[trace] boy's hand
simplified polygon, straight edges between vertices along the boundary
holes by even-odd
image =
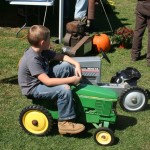
[[[73,76],[74,80],[73,84],[76,85],[78,85],[81,79],[81,77],[77,76]]]
[[[75,66],[75,76],[82,78],[80,77],[82,77],[80,64],[79,64]]]

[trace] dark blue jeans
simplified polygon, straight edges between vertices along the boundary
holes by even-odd
[[[56,100],[57,98],[57,103],[59,118],[59,120],[68,120],[73,119],[76,117],[74,108],[74,104],[72,96],[72,92],[69,85],[65,84],[56,86],[48,86],[41,84],[36,87],[37,88],[33,91],[32,96],[36,99],[47,99],[50,101],[55,98]],[[72,65],[66,62],[60,62],[60,63],[55,65],[51,67],[50,66],[49,75],[51,77],[62,78],[72,76],[74,75],[74,69]]]

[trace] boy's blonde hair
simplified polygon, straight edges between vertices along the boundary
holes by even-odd
[[[48,40],[49,37],[50,39],[50,31],[47,27],[40,25],[34,25],[32,26],[31,26],[28,32],[27,37],[28,41],[31,45],[32,46],[38,46],[40,41],[44,40],[44,41]]]

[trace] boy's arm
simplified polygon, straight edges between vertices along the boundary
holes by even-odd
[[[76,85],[80,82],[81,78],[76,76],[69,77],[65,78],[49,78],[49,77],[46,73],[42,73],[38,75],[37,74],[37,78],[44,84],[48,86],[54,86],[64,84],[72,84]]]
[[[61,61],[65,61],[75,66],[75,75],[81,77],[81,67],[79,63],[77,61],[70,57],[66,55],[62,54],[56,54],[54,59],[57,60]]]
[[[72,84],[76,85],[80,82],[81,78],[81,68],[79,63],[70,57],[66,55],[62,54],[56,54],[54,58],[54,60],[63,61],[65,61],[75,66],[75,76],[64,78],[49,78],[49,77],[46,73],[42,73],[38,75],[37,76],[38,79],[44,84],[48,86],[54,86],[64,84]]]

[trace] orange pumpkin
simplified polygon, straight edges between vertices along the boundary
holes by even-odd
[[[103,51],[108,52],[109,50],[111,45],[110,42],[110,38],[105,34],[101,34],[99,35],[95,35],[93,38],[93,44],[96,48],[99,53],[100,51],[100,47]]]

